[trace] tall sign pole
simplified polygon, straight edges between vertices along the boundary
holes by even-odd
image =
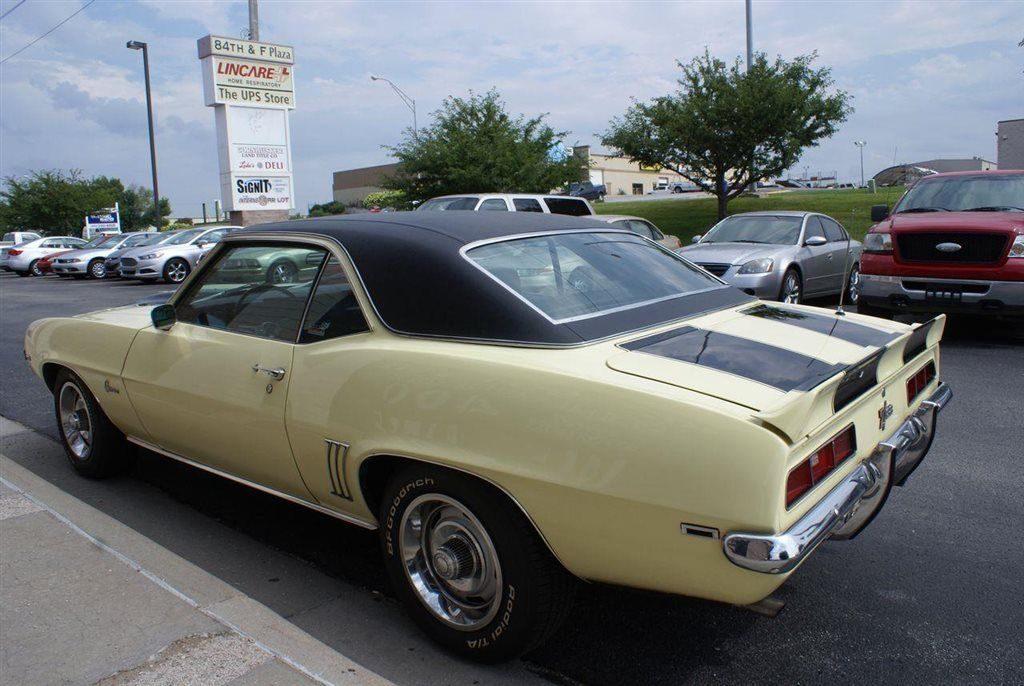
[[[289,115],[295,104],[293,69],[294,65],[294,49],[290,46],[210,35],[198,40],[198,55],[202,64],[205,104],[215,109],[222,202],[231,222],[243,226],[287,219],[294,202]],[[258,32],[256,16],[250,13],[250,26]],[[250,2],[250,9],[255,10],[255,2]]]
[[[249,35],[248,37],[250,41],[259,41],[259,21],[258,0],[248,0],[249,24]]]
[[[752,36],[752,0],[745,0],[746,18],[746,66],[748,73],[751,68],[752,64],[753,41]]]

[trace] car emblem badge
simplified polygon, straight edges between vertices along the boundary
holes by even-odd
[[[115,394],[119,394],[121,392],[108,381],[110,380],[104,380],[104,390],[109,393]]]
[[[946,253],[951,253],[956,252],[962,249],[962,247],[960,244],[953,242],[944,242],[936,245],[936,250]]]
[[[892,416],[894,412],[894,406],[890,403],[884,400],[882,406],[878,411],[879,423],[879,429],[884,431],[888,418]]]

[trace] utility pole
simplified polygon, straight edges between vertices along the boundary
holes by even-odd
[[[154,208],[154,222],[158,229],[160,228],[160,198],[158,184],[153,114],[151,90],[150,72],[148,58],[148,47],[147,43],[133,40],[126,43],[127,48],[135,50],[141,50],[143,55],[145,83],[145,89],[147,108],[152,177]]]
[[[866,147],[867,142],[863,140],[854,140],[854,145],[858,147],[860,152],[860,175],[861,179],[860,186],[864,187],[865,183],[864,174],[864,163],[863,152],[865,145]]]
[[[751,70],[752,62],[753,43],[752,34],[752,0],[745,0],[746,16],[746,64],[747,72]]]
[[[259,19],[258,0],[248,0],[249,24],[249,40],[254,41],[259,41]]]

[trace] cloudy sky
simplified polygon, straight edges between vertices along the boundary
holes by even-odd
[[[369,81],[371,72],[388,76],[417,100],[421,125],[447,95],[498,88],[513,111],[531,115],[546,112],[553,127],[572,132],[566,143],[595,143],[611,118],[625,110],[631,97],[646,99],[674,89],[678,60],[687,61],[708,47],[717,56],[730,59],[744,52],[743,0],[708,2],[353,2],[260,0],[261,38],[296,46],[296,108],[291,119],[297,208],[331,199],[331,171],[388,162],[383,145],[395,143],[412,121],[410,113],[386,85]],[[175,215],[194,216],[219,193],[213,111],[204,106],[196,39],[209,33],[239,37],[248,21],[245,0],[98,0],[48,37],[0,66],[0,175],[19,175],[38,168],[75,168],[149,185],[149,165],[140,53],[124,49],[129,39],[149,42],[153,76],[161,192],[170,198]],[[980,156],[995,161],[995,123],[1024,115],[1024,6],[1018,1],[754,1],[754,49],[789,57],[817,50],[820,64],[832,66],[838,86],[853,94],[856,111],[835,138],[807,152],[793,174],[837,171],[844,180],[860,176],[855,139],[867,139],[865,164],[868,175],[892,163],[940,157]],[[0,54],[4,59],[83,5],[85,0],[27,0],[0,23]],[[0,10],[7,12],[18,0],[1,0]]]

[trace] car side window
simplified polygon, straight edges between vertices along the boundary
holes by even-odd
[[[543,209],[539,201],[533,198],[513,198],[513,205],[516,212],[532,212],[543,213]]]
[[[647,226],[651,233],[652,239],[656,241],[664,239],[665,235],[656,227],[652,223],[646,222],[642,222]]]
[[[841,226],[836,222],[828,218],[818,218],[823,223],[826,236],[829,242],[836,242],[840,241],[845,242],[847,239],[847,235]]]
[[[311,343],[368,331],[369,329],[351,284],[339,262],[332,256],[326,264],[314,291],[300,334],[299,343]]]
[[[507,205],[503,199],[499,198],[491,198],[483,201],[478,209],[481,211],[508,211]]]
[[[819,218],[815,216],[810,216],[807,221],[804,241],[805,241],[813,236],[820,236],[825,239],[825,234]]]
[[[43,241],[40,247],[45,248],[58,248],[65,247],[66,243],[65,243],[64,239],[48,239]]]
[[[549,213],[573,216],[590,216],[592,213],[585,200],[577,198],[563,197],[545,197],[544,200],[548,207]]]
[[[653,239],[653,234],[650,227],[646,222],[634,220],[629,221],[630,230],[637,234],[647,238]]]
[[[140,245],[145,241],[151,238],[149,235],[143,234],[133,236],[129,237],[120,247],[125,248],[130,247],[134,247]]]
[[[235,245],[222,251],[176,304],[178,321],[244,334],[290,342],[296,342],[305,308],[317,274],[328,253],[323,248],[301,247],[286,243],[255,245]]]

